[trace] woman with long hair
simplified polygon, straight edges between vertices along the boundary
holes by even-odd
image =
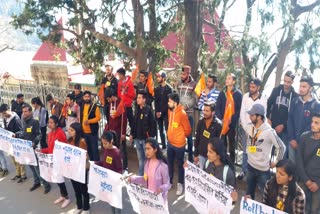
[[[31,99],[31,103],[34,109],[33,114],[33,118],[39,121],[40,128],[41,134],[41,139],[40,144],[42,149],[47,147],[46,136],[47,138],[47,111],[44,105],[39,97],[35,97]]]
[[[147,160],[144,167],[144,176],[133,176],[129,177],[129,182],[142,185],[146,188],[154,192],[158,193],[162,193],[163,198],[167,201],[167,193],[171,187],[169,175],[168,170],[167,161],[162,152],[159,146],[159,144],[156,140],[152,138],[147,138],[145,145],[145,152]]]
[[[71,179],[71,181],[75,194],[77,207],[74,212],[74,214],[78,214],[83,213],[83,214],[88,213],[90,208],[89,201],[89,196],[87,182],[89,165],[87,163],[86,168],[86,181],[84,184],[77,181]],[[68,131],[69,135],[68,143],[74,146],[78,147],[82,149],[87,150],[87,145],[84,138],[81,137],[82,127],[81,129],[81,124],[77,122],[70,124]]]
[[[276,175],[269,180],[265,185],[262,203],[287,213],[298,214],[305,214],[305,195],[303,191],[297,183],[295,174],[296,168],[294,162],[289,159],[285,159],[279,161],[276,165]]]

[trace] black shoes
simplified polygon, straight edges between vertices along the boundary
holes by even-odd
[[[22,183],[28,178],[24,176],[25,177],[21,177],[18,181],[17,183]]]
[[[20,176],[16,176],[18,175],[15,176],[9,180],[14,181],[18,180],[22,177]]]
[[[45,194],[46,194],[50,192],[51,188],[51,186],[49,185],[45,188],[44,193]]]
[[[33,191],[41,186],[40,182],[39,184],[34,184],[30,189],[30,191]]]

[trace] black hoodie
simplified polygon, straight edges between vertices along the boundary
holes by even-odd
[[[298,97],[298,94],[293,90],[295,89],[291,88],[290,92],[286,94],[283,89],[283,85],[279,85],[278,87],[274,88],[268,100],[267,105],[267,118],[271,120],[272,124],[272,128],[274,128],[279,125],[282,124],[286,127],[287,126],[288,114],[292,101],[295,97]]]

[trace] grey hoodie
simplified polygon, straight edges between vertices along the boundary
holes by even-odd
[[[248,134],[247,145],[248,162],[252,167],[261,171],[268,171],[270,168],[270,164],[272,147],[274,146],[276,150],[276,162],[282,159],[284,155],[286,148],[284,144],[281,140],[277,135],[275,131],[268,123],[264,122],[257,130],[252,123],[245,125],[244,128],[247,134]],[[256,152],[250,152],[248,147],[252,145],[251,144],[253,136],[255,136],[258,131],[261,131],[257,138],[256,145],[255,143],[256,148]]]

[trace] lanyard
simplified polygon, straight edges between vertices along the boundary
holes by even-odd
[[[258,138],[262,132],[261,130],[258,130],[254,136],[254,127],[252,127],[252,136],[253,136],[251,141],[251,145],[254,146],[255,146],[256,143]]]

